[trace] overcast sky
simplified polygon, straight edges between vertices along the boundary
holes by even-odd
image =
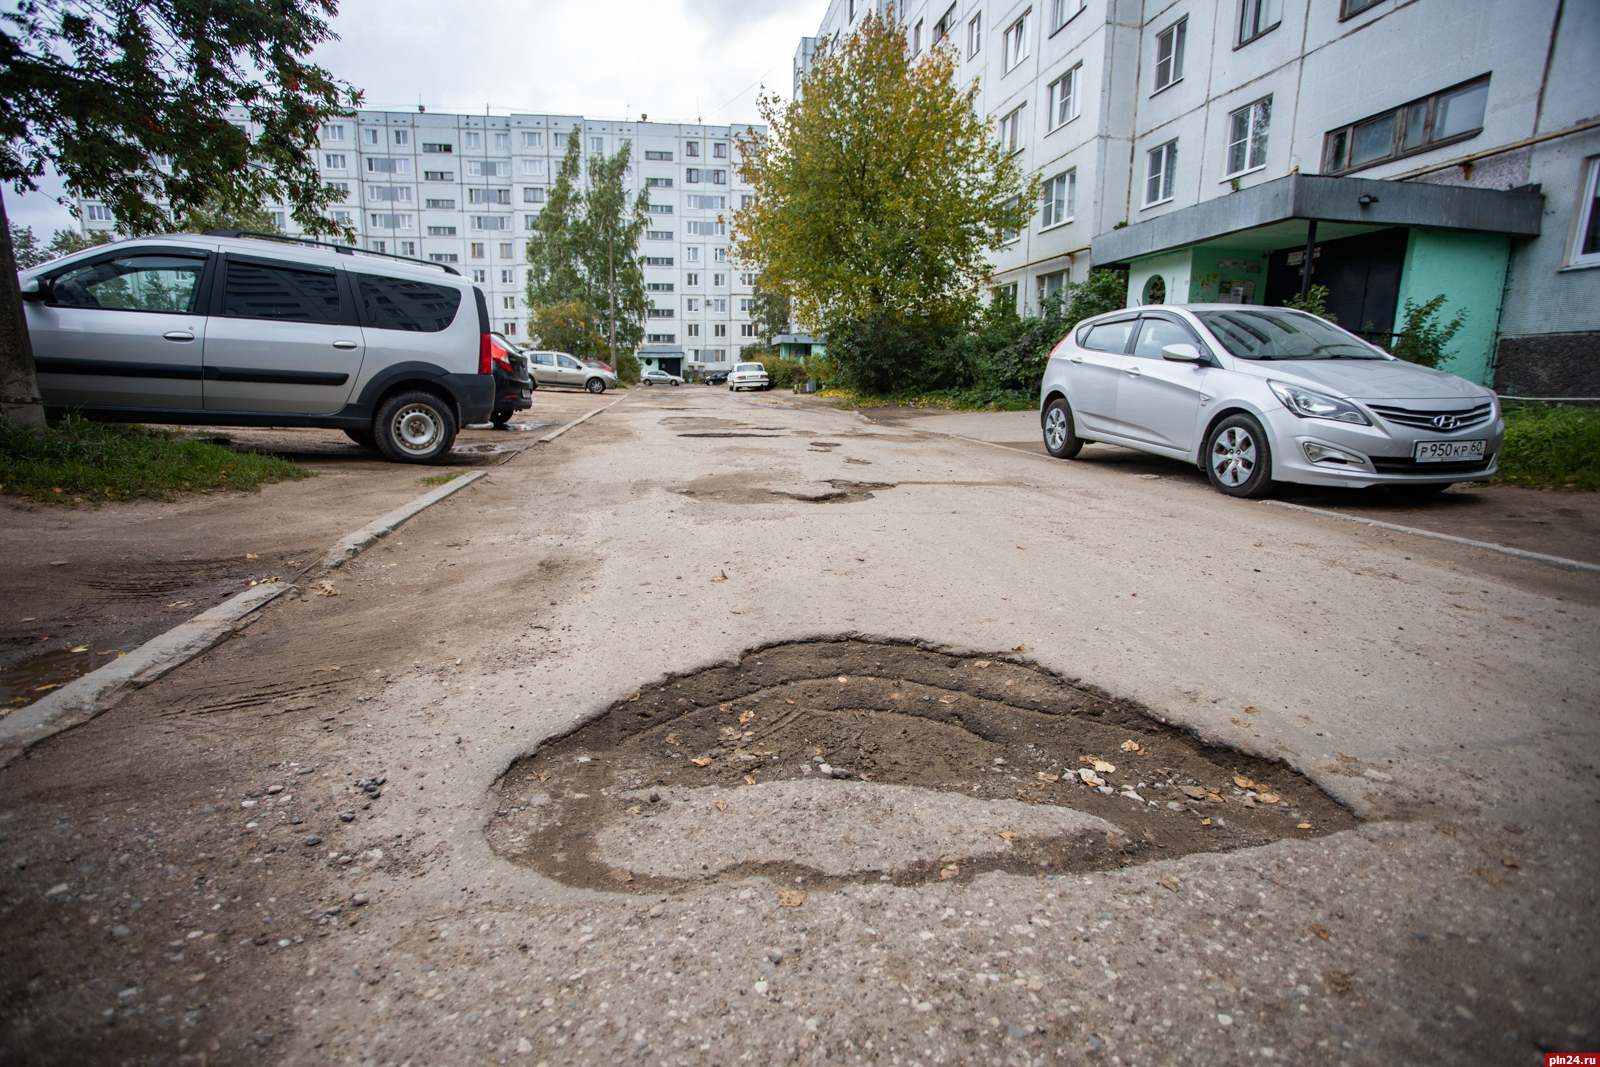
[[[460,6],[435,0],[343,0],[333,27],[341,39],[321,47],[315,58],[333,74],[366,91],[365,107],[408,110],[420,103],[432,111],[506,114],[511,111],[579,114],[595,118],[635,118],[643,111],[654,121],[730,123],[757,121],[755,98],[761,84],[788,96],[792,58],[800,37],[815,34],[828,0],[511,0],[483,0]],[[41,239],[75,222],[45,193],[60,193],[58,183],[21,198],[7,187],[4,192],[8,214],[15,225],[32,225]]]

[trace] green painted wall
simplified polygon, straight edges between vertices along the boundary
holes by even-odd
[[[1407,299],[1421,305],[1441,293],[1447,298],[1440,310],[1439,321],[1448,322],[1459,310],[1466,309],[1465,321],[1448,348],[1449,358],[1440,368],[1480,384],[1490,384],[1492,373],[1491,359],[1510,248],[1510,236],[1413,227],[1409,234],[1397,305],[1396,329],[1400,329]]]
[[[1230,294],[1233,282],[1254,282],[1253,292],[1245,302],[1257,305],[1264,304],[1267,276],[1268,254],[1258,250],[1198,247],[1193,250],[1192,270],[1188,298],[1190,303],[1215,303]]]
[[[1165,283],[1166,291],[1165,303],[1181,303],[1186,301],[1190,288],[1193,258],[1192,250],[1184,249],[1179,251],[1165,253],[1130,262],[1128,289],[1128,306],[1138,306],[1144,304],[1144,291],[1147,283],[1154,275],[1160,275]]]

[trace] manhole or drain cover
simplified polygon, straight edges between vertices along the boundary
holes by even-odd
[[[1054,873],[1110,868],[1198,851],[1221,851],[1329,833],[1356,825],[1352,814],[1290,768],[1200,742],[1124,703],[1103,698],[1036,669],[1009,662],[947,656],[909,647],[842,641],[784,645],[641,692],[579,730],[514,763],[499,783],[488,838],[497,853],[571,885],[655,892],[718,879],[766,876],[814,888],[867,879],[907,884],[968,878],[987,871]]]

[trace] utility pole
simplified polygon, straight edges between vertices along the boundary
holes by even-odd
[[[614,218],[608,218],[607,223],[608,249],[608,287],[609,309],[609,340],[610,362],[613,373],[618,373],[616,338],[615,293],[614,236]]]

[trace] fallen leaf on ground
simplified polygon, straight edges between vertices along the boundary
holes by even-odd
[[[1514,860],[1502,858],[1501,862],[1504,867],[1514,869],[1520,869],[1520,863]]]
[[[1207,792],[1204,788],[1196,786],[1182,786],[1181,791],[1193,799],[1203,799],[1207,796]]]
[[[1160,878],[1160,884],[1172,892],[1177,893],[1180,888],[1180,883],[1178,879],[1170,875]]]
[[[245,559],[258,559],[260,555],[253,553],[246,553]]]
[[[974,666],[978,668],[987,668],[991,663],[991,661],[983,660],[975,661]]]
[[[1329,940],[1331,936],[1330,932],[1326,928],[1319,924],[1311,924],[1309,928],[1311,933],[1324,940]]]
[[[1243,726],[1248,725],[1245,721],[1240,719],[1237,717],[1231,717],[1231,721],[1233,724]]]
[[[719,798],[714,805],[719,812],[725,812],[729,806],[725,798]]]
[[[91,650],[89,645],[79,645],[81,646],[76,646],[70,649],[71,652],[82,652]]]
[[[631,873],[625,869],[618,868],[613,870],[611,874],[612,879],[619,882],[629,882],[633,881],[633,877]]]
[[[170,603],[165,607],[172,608],[180,608],[194,605],[192,601],[182,601]]]
[[[1498,885],[1502,884],[1502,880],[1497,873],[1487,868],[1477,868],[1477,874],[1493,885]]]
[[[747,723],[755,717],[754,710],[746,710],[741,712],[738,718],[738,722],[742,725]]]
[[[1052,783],[1060,781],[1060,776],[1043,772],[1038,772],[1036,776],[1039,780]]]
[[[726,572],[719,571],[718,575],[710,579],[713,582],[718,582],[727,580]]]
[[[796,702],[791,699],[786,699],[785,702],[787,704],[792,705]]]
[[[798,907],[804,904],[807,898],[807,892],[802,890],[784,890],[779,892],[779,907]]]
[[[950,865],[941,869],[940,874],[941,879],[948,880],[953,879],[959,875],[959,868],[954,865]]]
[[[1326,984],[1335,992],[1341,994],[1348,992],[1351,987],[1350,975],[1330,970],[1325,977]]]
[[[839,676],[837,680],[841,684],[846,684],[848,681],[848,676]]]
[[[1026,551],[1027,549],[1023,546],[1016,546],[1019,550],[1023,550]]]
[[[1277,795],[1269,793],[1261,793],[1256,799],[1258,803],[1265,804],[1274,804],[1278,803],[1280,799]]]
[[[1016,646],[1013,646],[1012,651],[1025,651],[1026,648],[1025,644],[1020,644]]]
[[[1259,714],[1262,710],[1253,706],[1246,706],[1244,709],[1245,713],[1250,714]]]
[[[670,733],[665,737],[665,742],[670,745],[681,745],[682,742],[680,736],[676,733]]]
[[[1010,831],[999,831],[997,835],[1008,842],[1018,840],[1020,835]]]
[[[757,783],[755,779],[751,776],[747,775],[743,777],[747,785],[756,785]]]
[[[1313,828],[1311,823],[1302,822],[1302,823],[1297,824],[1297,829],[1305,830],[1309,830]]]
[[[697,767],[704,767],[708,766],[713,762],[713,758],[709,757],[702,758],[691,759],[691,764]]]
[[[339,591],[334,587],[331,581],[323,580],[318,583],[317,595],[322,596],[334,596],[339,595]]]
[[[1204,826],[1208,826],[1212,825],[1212,820],[1208,817],[1203,819],[1202,819],[1200,824]]]
[[[939,703],[946,704],[954,703],[959,697],[959,695],[952,695],[939,698]]]
[[[1255,784],[1250,779],[1240,776],[1235,775],[1233,778],[1234,783],[1242,789],[1250,789],[1255,788]]]
[[[1095,759],[1091,761],[1093,769],[1098,773],[1102,774],[1113,773],[1117,770],[1114,764],[1103,760]]]
[[[1121,746],[1121,751],[1132,753],[1136,753],[1142,751],[1141,746],[1135,741],[1130,739],[1123,742]]]
[[[35,688],[34,692],[41,692],[60,687],[66,683],[53,683],[51,684],[43,685]]]

